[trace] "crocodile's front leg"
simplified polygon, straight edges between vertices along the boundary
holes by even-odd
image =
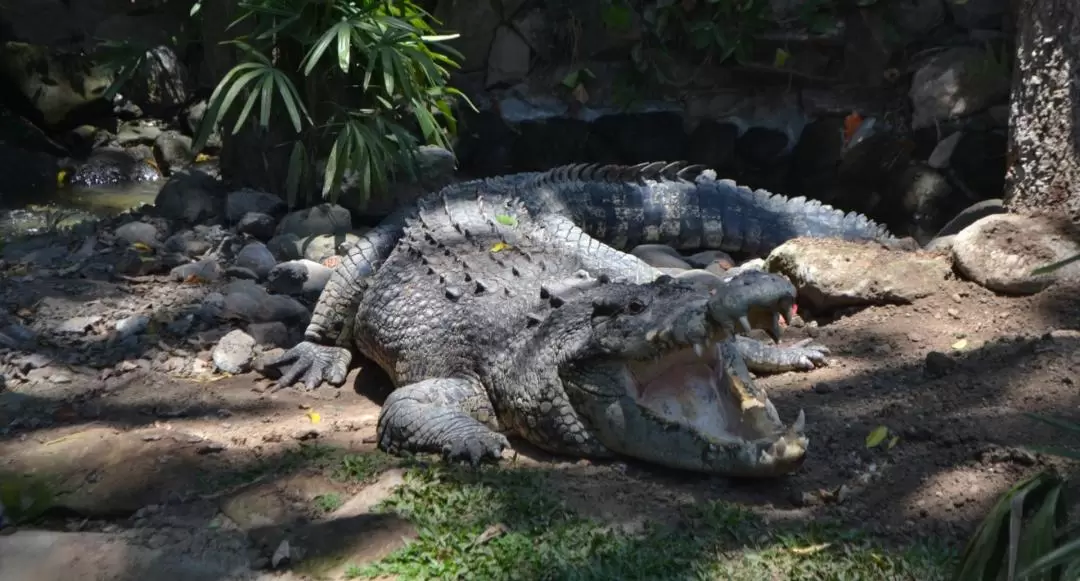
[[[509,444],[505,436],[497,432],[498,426],[494,408],[483,386],[474,380],[462,378],[434,378],[403,386],[392,392],[385,401],[378,421],[377,438],[379,449],[391,453],[405,452],[442,454],[447,461],[465,461],[475,465],[483,461],[497,461]]]
[[[805,339],[789,345],[772,345],[750,337],[740,335],[735,337],[735,345],[737,350],[742,357],[749,370],[757,374],[772,374],[790,371],[807,371],[826,365],[826,356],[830,351],[826,346],[816,343],[811,339]]]
[[[265,368],[278,370],[281,366],[290,366],[275,384],[279,387],[287,387],[301,379],[306,389],[313,390],[324,382],[338,387],[345,381],[352,358],[352,331],[356,313],[367,289],[370,280],[381,264],[391,253],[401,237],[406,213],[399,210],[363,236],[349,248],[333,271],[315,307],[309,324],[304,333],[304,340],[280,356],[265,363]]]

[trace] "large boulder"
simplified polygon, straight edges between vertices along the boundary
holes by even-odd
[[[67,182],[73,185],[88,186],[97,186],[154,181],[162,177],[155,163],[138,158],[129,150],[108,147],[95,150],[86,161],[72,163],[66,178]]]
[[[164,115],[186,103],[190,95],[190,76],[182,61],[169,46],[158,46],[148,51],[140,68],[124,88],[124,95],[150,115]]]
[[[42,122],[47,125],[56,125],[66,119],[71,112],[95,101],[101,101],[105,91],[112,81],[112,76],[104,67],[93,66],[81,55],[52,51],[45,47],[19,42],[9,41],[0,45],[0,81],[7,82],[40,114]]]
[[[1045,216],[1028,216],[1006,213],[987,215],[958,232],[952,242],[952,251],[957,270],[965,277],[995,292],[1011,294],[1034,294],[1063,279],[1073,283],[1080,280],[1080,263],[1074,262],[1052,273],[1034,274],[1034,270],[1080,254],[1080,229],[1064,219],[1056,219]]]
[[[154,205],[163,217],[188,223],[194,224],[222,218],[224,213],[225,199],[225,188],[221,181],[201,171],[193,169],[186,169],[173,174],[156,196]]]
[[[1009,68],[997,65],[985,48],[957,47],[938,53],[925,62],[914,74],[909,95],[913,107],[912,129],[931,127],[936,123],[978,112],[1008,97],[1010,82]]]
[[[788,277],[796,287],[800,302],[815,310],[826,310],[849,306],[884,304],[907,304],[936,293],[951,271],[951,265],[946,257],[933,253],[890,250],[877,243],[850,242],[836,239],[797,238],[789,241],[773,250],[765,260],[765,269]]]

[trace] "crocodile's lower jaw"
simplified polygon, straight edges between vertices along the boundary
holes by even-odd
[[[638,404],[664,420],[691,430],[704,439],[719,446],[744,445],[762,447],[762,465],[801,461],[809,442],[803,433],[805,420],[801,410],[798,419],[789,427],[785,427],[765,395],[745,383],[736,372],[726,365],[719,345],[714,343],[701,347],[682,349],[648,362],[636,362],[630,365],[631,384],[627,390]]]

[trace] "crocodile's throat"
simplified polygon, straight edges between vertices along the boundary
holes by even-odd
[[[752,441],[775,438],[779,432],[779,426],[769,416],[776,417],[766,396],[751,389],[725,361],[719,344],[713,343],[696,348],[681,349],[649,361],[635,361],[628,366],[628,391],[639,405],[669,422],[687,427],[703,437],[718,443],[728,443],[734,441]]]

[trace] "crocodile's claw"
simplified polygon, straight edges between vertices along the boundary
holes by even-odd
[[[281,366],[289,366],[276,383],[276,387],[280,389],[291,385],[300,380],[306,389],[313,390],[324,382],[338,387],[345,382],[352,356],[349,350],[341,347],[320,345],[304,340],[281,355],[264,362],[263,368],[277,368]]]
[[[712,296],[709,303],[709,315],[731,336],[748,333],[755,328],[764,330],[774,341],[779,342],[782,332],[780,321],[791,323],[796,296],[796,289],[787,279],[779,275],[752,270],[730,277],[726,277],[711,290]]]

